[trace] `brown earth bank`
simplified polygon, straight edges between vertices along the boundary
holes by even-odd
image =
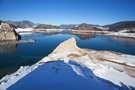
[[[72,30],[72,33],[75,34],[98,34],[106,36],[118,37],[123,38],[128,38],[135,39],[135,33],[127,33],[130,34],[134,35],[134,37],[127,36],[115,35],[111,35],[112,33],[116,33],[118,32],[108,31],[103,31],[89,30]],[[124,34],[124,33],[123,32],[123,34]]]

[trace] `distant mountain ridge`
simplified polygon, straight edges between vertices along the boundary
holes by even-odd
[[[109,31],[116,31],[125,30],[123,29],[131,30],[135,29],[135,21],[121,21],[123,22],[118,22],[113,24],[102,26],[105,27],[109,27]]]
[[[118,22],[111,24],[104,25],[103,27],[114,27],[119,25],[122,24],[129,22],[133,22],[131,21],[120,21],[122,22]]]
[[[35,26],[36,24],[30,21],[25,20],[23,21],[5,21],[6,23],[14,25],[21,28],[31,28]]]
[[[13,24],[11,25],[15,28],[19,27],[22,28],[37,28],[42,29],[40,28],[47,29],[69,29],[84,30],[102,30],[102,28],[106,27],[110,28],[107,30],[111,31],[115,31],[126,30],[124,29],[129,30],[135,30],[135,21],[123,21],[115,23],[102,26],[99,25],[89,24],[84,23],[80,24],[63,24],[58,26],[45,24],[37,24],[27,20],[22,20],[24,21],[3,21],[9,24]],[[0,21],[0,22],[4,22],[2,21]]]
[[[72,29],[78,26],[80,24],[63,24],[59,26],[61,27],[59,28],[64,29]]]
[[[41,24],[33,28],[36,29],[62,29],[58,26],[52,25],[43,24]]]

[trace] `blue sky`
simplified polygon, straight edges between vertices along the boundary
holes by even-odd
[[[7,21],[5,20],[19,21],[24,20],[28,20],[37,23],[51,24],[55,25],[66,24],[77,24],[84,23],[93,24],[97,24],[102,25],[109,24],[121,21],[131,21],[135,20],[135,0],[0,0],[0,20]]]

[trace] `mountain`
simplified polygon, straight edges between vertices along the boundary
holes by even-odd
[[[77,24],[63,24],[59,26],[61,27],[59,28],[64,29],[71,29],[76,27],[77,26],[79,25]]]
[[[94,26],[84,23],[82,23],[82,24],[72,29],[79,30],[93,30],[94,28]]]
[[[102,26],[105,27],[109,27],[109,31],[118,31],[126,29],[127,30],[131,30],[135,29],[135,21],[124,21],[122,22],[118,22],[113,24]]]
[[[51,25],[43,24],[41,24],[33,28],[36,29],[60,29],[60,27],[59,26]]]
[[[89,24],[96,27],[101,27],[101,25],[95,24]]]
[[[6,23],[14,25],[21,28],[31,28],[35,26],[36,24],[30,21],[25,20],[23,21],[13,21],[15,22],[11,21],[5,21]]]
[[[111,24],[104,25],[103,27],[114,27],[119,25],[122,24],[129,22],[131,21],[122,21],[120,22],[119,22]]]

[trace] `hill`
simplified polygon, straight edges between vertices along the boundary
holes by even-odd
[[[94,26],[84,23],[82,23],[82,24],[72,29],[79,30],[93,30],[94,28]]]
[[[43,24],[41,24],[34,28],[35,29],[60,29],[60,27],[59,26],[51,25]]]
[[[61,27],[59,28],[64,29],[71,29],[76,27],[77,26],[79,25],[77,24],[63,24],[59,26]]]
[[[6,23],[11,24],[18,27],[23,28],[31,28],[35,26],[36,24],[30,21],[25,20],[23,21],[5,21]]]
[[[135,21],[122,21],[124,22],[119,22],[112,24],[103,26],[105,27],[109,27],[109,31],[115,31],[126,30],[124,29],[128,30],[132,30],[131,31],[135,29]]]

